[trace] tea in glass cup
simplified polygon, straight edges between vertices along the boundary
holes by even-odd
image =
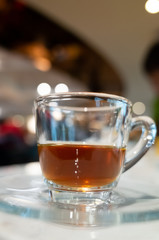
[[[101,93],[78,92],[70,93],[64,93],[54,94],[37,98],[35,102],[36,116],[36,122],[37,140],[40,164],[45,181],[53,197],[53,201],[59,201],[67,203],[73,203],[78,204],[81,202],[86,202],[86,204],[107,201],[109,194],[116,186],[119,180],[120,174],[131,167],[144,155],[154,142],[156,134],[156,127],[154,122],[150,117],[143,116],[132,118],[132,105],[130,101],[122,97]],[[131,130],[138,127],[142,129],[142,133],[137,145],[127,152],[127,146],[129,135]]]

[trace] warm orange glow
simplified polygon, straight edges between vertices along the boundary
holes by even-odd
[[[90,189],[86,187],[83,187],[78,189],[83,192],[86,192]]]
[[[50,70],[51,66],[51,63],[48,59],[40,57],[41,58],[38,58],[33,61],[34,65],[38,70],[42,71],[46,71]]]

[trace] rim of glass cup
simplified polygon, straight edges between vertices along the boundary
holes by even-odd
[[[127,105],[130,109],[132,106],[132,105],[131,101],[123,97],[117,95],[104,93],[90,92],[66,92],[64,93],[54,93],[47,95],[41,96],[36,98],[34,103],[37,105],[39,104],[41,105],[45,104],[50,100],[56,100],[54,101],[64,98],[79,97],[87,98],[92,96],[93,97],[97,97],[105,99],[109,99],[109,98]],[[114,106],[107,106],[85,107],[70,106],[66,106],[62,105],[64,106],[53,106],[55,107],[64,109],[68,110],[67,109],[71,110],[72,109],[82,111],[93,111],[104,110],[120,108],[122,107]]]

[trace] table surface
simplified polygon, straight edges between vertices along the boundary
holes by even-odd
[[[46,239],[50,240],[53,239],[57,240],[66,239],[64,240],[71,239],[98,239],[102,240],[107,238],[112,239],[145,239],[159,239],[159,161],[159,156],[155,145],[133,168],[122,175],[117,189],[123,189],[123,185],[129,195],[129,199],[136,199],[136,201],[130,203],[129,206],[123,205],[123,206],[113,210],[109,209],[105,216],[102,212],[103,220],[99,221],[97,225],[93,224],[89,226],[86,222],[88,218],[82,220],[84,224],[76,224],[70,221],[67,225],[66,222],[62,223],[61,219],[66,217],[67,210],[63,209],[59,211],[58,222],[54,216],[47,218],[44,215],[44,211],[38,215],[26,214],[22,214],[22,211],[12,211],[13,203],[13,199],[9,202],[7,196],[3,200],[3,205],[0,199],[0,240],[39,239],[37,240]],[[29,176],[29,179],[38,177],[42,178],[40,175],[40,170],[39,163],[30,163],[25,165],[19,165],[4,167],[0,168],[0,177],[1,181],[0,188],[1,196],[3,193],[4,179],[9,176],[12,179],[21,178],[22,182],[17,183],[23,185],[25,181],[25,176]],[[81,216],[83,217],[89,217],[89,221],[95,221],[96,214],[92,212],[86,213]],[[113,224],[104,224],[105,219],[104,217],[113,217]],[[136,197],[130,198],[131,194],[131,189],[136,189]],[[10,191],[13,190],[13,186],[6,186]],[[71,210],[68,214],[76,214]],[[53,207],[50,205],[50,215]],[[4,205],[5,201],[11,205]],[[12,185],[11,180],[8,184]],[[103,212],[108,210],[102,209]]]

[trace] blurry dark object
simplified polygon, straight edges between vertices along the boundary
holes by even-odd
[[[154,45],[152,45],[147,54],[146,59],[145,57],[144,67],[145,73],[146,71],[148,75],[154,74],[154,73],[159,71],[159,42],[155,43]]]
[[[153,110],[153,117],[157,125],[157,134],[159,137],[159,41],[152,45],[147,54],[145,58],[144,65],[144,70],[147,74],[152,85],[156,94],[155,99],[154,97]]]
[[[112,65],[95,50],[89,46],[80,39],[70,32],[62,27],[54,21],[50,20],[34,10],[27,6],[25,2],[13,0],[0,0],[0,45],[8,49],[22,53],[29,57],[37,68],[42,71],[48,71],[51,66],[68,73],[75,78],[87,84],[88,88],[92,91],[115,93],[121,95],[123,94],[123,86],[121,78]]]
[[[13,125],[11,121],[6,119],[1,119],[0,122],[0,157],[1,155],[0,162],[0,166],[18,163],[24,163],[38,160],[37,154],[37,150],[35,146],[30,146],[25,143],[24,137],[24,133],[22,129]]]

